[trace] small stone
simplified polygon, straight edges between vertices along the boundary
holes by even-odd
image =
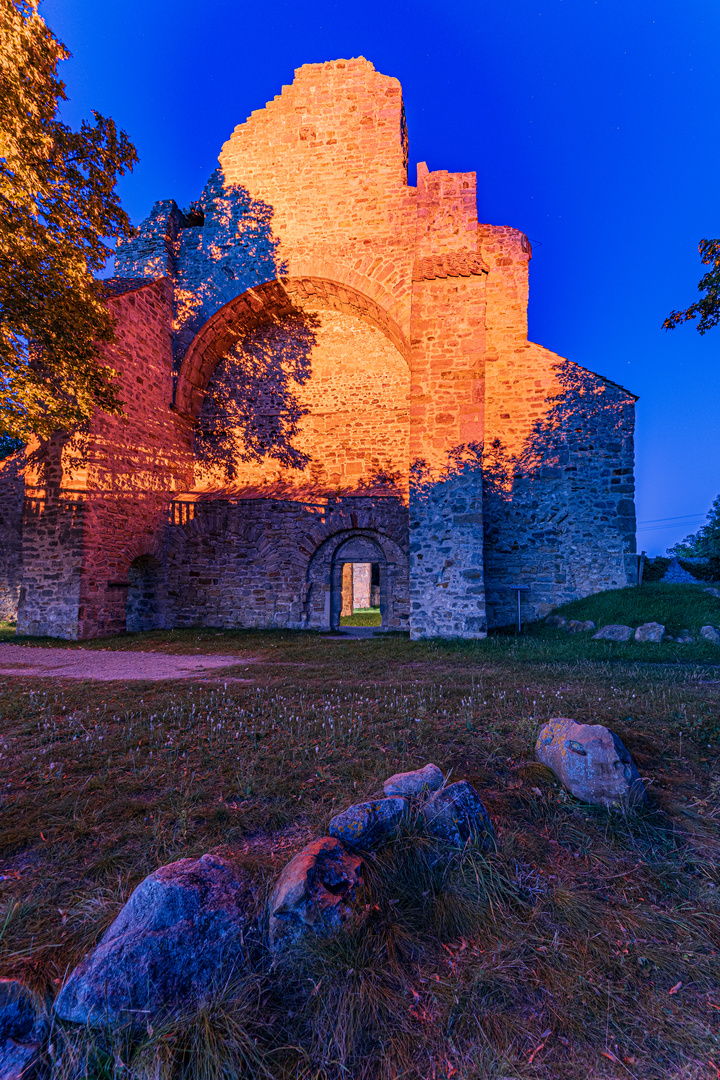
[[[600,629],[597,633],[594,634],[592,640],[606,640],[618,642],[626,642],[630,640],[634,632],[631,627],[621,624],[609,624]]]
[[[44,1073],[42,1056],[48,1031],[48,1015],[44,1001],[18,980],[2,978],[0,982],[0,1080],[30,1080]]]
[[[425,791],[435,791],[441,787],[444,779],[442,771],[435,764],[428,764],[421,769],[394,774],[384,782],[383,789],[386,797],[399,796],[419,796]]]
[[[679,636],[675,638],[675,642],[682,644],[688,644],[694,642],[694,637],[692,633],[689,629],[682,629]]]
[[[567,626],[567,620],[563,617],[556,614],[548,616],[545,621],[545,625],[561,629],[565,629]]]
[[[665,626],[656,622],[649,622],[643,624],[636,629],[634,636],[635,640],[639,642],[661,643],[665,635]]]
[[[422,815],[428,833],[456,847],[464,846],[468,841],[478,842],[487,847],[494,845],[495,834],[490,818],[478,793],[468,781],[460,781],[443,788],[427,802],[422,809]]]
[[[716,628],[711,625],[706,625],[700,628],[700,637],[707,642],[714,644],[720,644],[720,634]]]
[[[269,899],[269,921],[270,943],[273,949],[281,948],[310,932],[319,937],[329,936],[340,928],[353,914],[353,905],[358,887],[362,882],[363,861],[360,857],[347,851],[341,841],[335,837],[327,836],[314,841],[301,850],[283,869]]]
[[[394,833],[403,817],[407,814],[408,804],[405,798],[395,797],[373,800],[353,805],[331,819],[328,830],[328,834],[358,849],[368,850],[383,842],[386,838]]]
[[[643,782],[631,757],[620,738],[604,726],[580,724],[569,718],[554,718],[543,727],[538,737],[535,750],[537,759],[551,769],[569,792],[581,801],[607,807],[621,807],[644,801],[646,797]]]
[[[98,944],[73,971],[53,1006],[59,1018],[84,1025],[144,1025],[147,1020],[194,1006],[244,968],[246,945],[256,932],[256,902],[254,885],[247,870],[233,860],[206,854],[198,859],[184,859],[160,868],[141,882]]]
[[[591,620],[582,621],[580,620],[570,620],[567,628],[570,633],[574,634],[588,632],[596,629],[596,624]]]
[[[708,587],[703,589],[704,592],[715,597],[720,598],[720,591],[716,588],[712,587]]]

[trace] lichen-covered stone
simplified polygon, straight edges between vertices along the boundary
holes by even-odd
[[[328,834],[360,850],[369,850],[381,843],[394,833],[408,810],[408,802],[404,797],[381,798],[353,805],[332,818],[328,830]]]
[[[596,624],[591,620],[571,620],[568,624],[568,631],[572,634],[583,633],[595,630]]]
[[[621,624],[610,624],[601,628],[598,632],[593,635],[593,640],[605,640],[617,642],[626,642],[630,640],[634,632],[631,627]]]
[[[198,859],[184,859],[159,869],[142,881],[100,941],[71,974],[55,1002],[55,1011],[61,1019],[85,1025],[144,1024],[147,1019],[190,1008],[243,970],[246,962],[246,949],[255,934],[256,898],[253,883],[247,871],[233,860],[207,854]]]
[[[607,807],[625,807],[644,801],[645,789],[635,764],[620,738],[604,726],[580,724],[569,718],[554,718],[543,727],[538,737],[535,750],[537,759],[551,769],[571,794],[582,801]]]
[[[720,644],[720,633],[716,628],[711,625],[703,625],[700,630],[700,637],[704,640],[712,644]]]
[[[353,903],[362,880],[363,858],[348,851],[337,837],[326,836],[314,841],[301,850],[283,869],[273,890],[268,904],[270,942],[273,949],[283,948],[309,932],[321,937],[329,936],[340,928],[353,914]]]
[[[394,774],[386,780],[383,785],[384,794],[388,797],[397,796],[418,796],[425,792],[431,792],[439,789],[442,785],[444,777],[442,771],[435,765],[430,763],[420,769]]]
[[[449,785],[438,792],[423,806],[421,813],[428,833],[456,847],[472,842],[488,847],[494,845],[494,831],[491,821],[480,796],[468,781],[460,781]]]
[[[656,622],[649,622],[641,625],[635,630],[634,639],[639,642],[645,642],[658,643],[662,642],[665,636],[665,626]]]

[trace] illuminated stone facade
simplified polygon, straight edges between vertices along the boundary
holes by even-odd
[[[515,598],[506,586],[526,584],[525,617],[540,617],[559,602],[631,581],[634,546],[633,459],[634,398],[628,392],[527,340],[528,240],[518,230],[478,223],[475,174],[418,171],[416,186],[408,185],[406,132],[400,84],[361,59],[304,66],[276,98],[234,130],[199,201],[182,212],[173,201],[158,202],[134,238],[119,248],[107,300],[117,320],[116,343],[105,350],[119,376],[125,417],[97,416],[86,433],[32,448],[22,490],[16,463],[6,462],[0,475],[8,544],[0,596],[7,614],[17,603],[20,632],[82,638],[153,626],[333,627],[341,614],[344,563],[379,565],[382,626],[419,636],[484,637],[488,626],[512,622]],[[226,458],[199,452],[220,438]],[[241,428],[227,421],[229,398]],[[253,439],[268,452],[245,453]]]

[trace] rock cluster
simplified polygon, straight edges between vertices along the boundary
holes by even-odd
[[[208,854],[196,859],[184,859],[156,870],[141,882],[98,944],[71,973],[52,1006],[58,1019],[91,1028],[118,1027],[141,1029],[150,1023],[195,1008],[250,970],[263,945],[263,912],[251,874],[237,858]],[[273,888],[267,906],[269,947],[275,953],[310,935],[329,937],[355,915],[362,897],[363,873],[370,851],[391,840],[394,832],[412,817],[417,828],[437,841],[437,859],[470,843],[490,849],[495,844],[494,828],[479,794],[467,780],[446,784],[441,770],[429,763],[422,769],[396,774],[385,780],[382,796],[351,806],[330,820],[328,834],[309,843],[284,867]],[[579,724],[568,718],[554,718],[542,728],[536,744],[536,757],[551,769],[574,797],[609,808],[626,808],[646,799],[644,784],[623,742],[604,726]],[[26,1080],[40,1074],[49,1028],[48,1008],[35,994],[16,980],[0,980],[0,1080]]]
[[[647,622],[635,628],[624,624],[609,624],[602,627],[592,635],[592,640],[600,640],[624,643],[633,640],[643,643],[669,643],[690,644],[696,640],[690,629],[683,629],[676,638],[667,633],[665,626],[656,622]],[[545,620],[544,624],[569,633],[585,633],[596,629],[593,621],[568,620],[558,614],[551,614]],[[700,630],[699,635],[700,639],[715,644],[720,644],[720,629],[710,625],[705,625]],[[720,597],[720,590],[708,588],[703,591]]]

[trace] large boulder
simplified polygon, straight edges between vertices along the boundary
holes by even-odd
[[[716,628],[711,625],[703,625],[700,630],[700,638],[715,645],[720,644],[720,634]]]
[[[348,851],[337,837],[326,836],[314,841],[301,850],[283,869],[273,890],[268,904],[270,944],[274,950],[296,941],[307,933],[312,933],[319,937],[329,936],[340,928],[353,915],[355,898],[362,881],[363,859]]]
[[[47,1070],[42,1057],[48,1032],[48,1016],[45,1002],[18,980],[2,978],[0,982],[0,1080],[32,1080],[45,1074]]]
[[[643,783],[631,756],[618,736],[602,725],[579,724],[569,718],[553,718],[542,728],[536,743],[536,758],[551,769],[569,792],[581,801],[607,807],[625,807],[644,801],[646,797]]]
[[[207,854],[198,859],[184,859],[159,869],[142,881],[98,944],[73,971],[53,1006],[59,1018],[85,1025],[145,1024],[146,1020],[198,1004],[247,966],[247,949],[256,935],[256,893],[249,873],[235,860]]]
[[[635,640],[639,642],[645,642],[658,643],[662,642],[665,636],[665,626],[656,622],[649,622],[643,624],[636,629],[634,636]]]
[[[486,847],[494,847],[495,835],[491,821],[480,796],[468,781],[460,781],[449,785],[438,792],[426,802],[421,811],[425,827],[429,834],[454,847],[461,847],[470,841]]]
[[[332,818],[328,828],[328,834],[355,848],[368,851],[380,844],[394,833],[408,811],[408,801],[400,796],[391,798],[377,799],[353,805]]]
[[[617,642],[626,642],[630,640],[634,632],[631,627],[621,624],[610,624],[603,627],[597,632],[593,636],[592,640],[605,640]]]
[[[413,797],[437,790],[442,786],[444,778],[441,770],[435,765],[431,763],[426,765],[421,769],[394,774],[383,783],[383,790],[386,797],[401,796],[408,796]]]

